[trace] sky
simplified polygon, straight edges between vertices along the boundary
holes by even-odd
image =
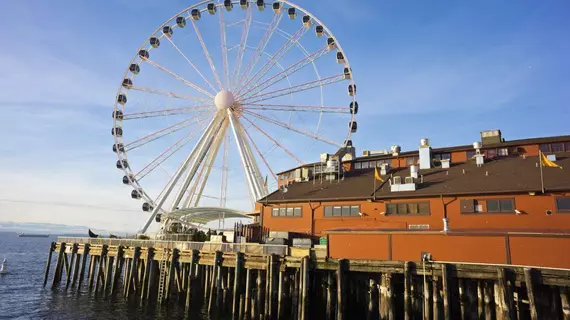
[[[533,137],[570,134],[570,19],[570,2],[564,0],[554,1],[394,1],[300,0],[295,3],[308,10],[330,28],[350,61],[358,91],[358,132],[351,137],[358,153],[364,150],[388,149],[393,144],[401,145],[403,150],[416,149],[421,138],[429,138],[435,147],[469,144],[479,140],[480,131],[499,128],[507,140]],[[12,1],[0,1],[0,25],[4,31],[0,51],[0,221],[53,223],[90,226],[100,229],[135,232],[149,216],[129,197],[130,189],[120,182],[122,175],[115,167],[116,155],[110,151],[113,140],[110,133],[114,100],[125,69],[140,45],[163,21],[196,2],[190,1],[102,1]],[[317,160],[319,151],[312,149],[298,155],[308,162]],[[280,167],[286,166],[276,156],[273,160]]]

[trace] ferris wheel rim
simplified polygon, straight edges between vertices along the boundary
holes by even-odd
[[[159,26],[148,38],[144,40],[142,45],[138,48],[138,52],[146,47],[149,52],[153,49],[148,45],[152,36],[158,34],[166,25],[176,29],[177,24],[169,24],[181,15],[188,14],[194,9],[213,2],[210,0],[205,0],[185,8],[171,17]],[[289,6],[298,10],[311,17],[318,25],[322,26],[327,35],[335,39],[335,44],[339,52],[345,52],[340,43],[329,28],[313,14],[301,7],[289,1],[282,0],[278,2]],[[156,206],[155,199],[149,196],[137,179],[134,179],[129,182],[136,190],[140,192],[143,199],[154,207]],[[355,85],[353,74],[348,57],[344,54],[344,65],[349,71],[351,75],[349,81],[350,85]],[[125,167],[121,168],[127,177],[135,174],[130,165]],[[119,161],[128,160],[127,151],[122,152],[117,152],[117,158]],[[130,72],[129,67],[127,67],[123,75],[123,79],[133,79],[135,75]],[[124,111],[124,106],[115,101],[113,111]],[[122,136],[114,135],[114,143],[117,145],[124,141]],[[143,61],[137,54],[131,60],[129,65]],[[220,12],[224,12],[222,3],[213,3],[217,8],[221,8]],[[117,96],[124,92],[124,88],[121,85],[117,91]],[[116,128],[119,121],[114,116],[113,121],[113,128]],[[313,66],[319,80],[320,80],[317,67],[312,60]],[[349,128],[346,140],[350,140],[352,132]],[[350,122],[353,122],[355,118],[355,113],[351,113]],[[320,88],[322,101],[323,95],[323,86],[321,83]],[[352,97],[352,101],[356,103],[356,92]],[[239,4],[239,1],[232,1],[232,4]],[[309,53],[303,49],[303,53],[307,56]],[[248,1],[249,4],[255,4],[255,1]],[[199,11],[204,12],[208,9],[204,8]],[[162,207],[160,212],[166,212]],[[161,39],[166,36],[162,35],[159,38]],[[319,127],[320,125],[320,116],[319,118]],[[214,113],[213,118],[216,118]]]

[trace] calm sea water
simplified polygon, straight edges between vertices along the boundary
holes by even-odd
[[[96,297],[86,292],[65,291],[65,284],[61,289],[51,290],[51,282],[43,289],[43,279],[48,250],[51,242],[56,240],[55,236],[47,238],[20,238],[14,233],[0,233],[0,260],[7,257],[9,274],[0,275],[0,319],[180,319],[186,316],[191,319],[210,319],[202,312],[197,312],[185,316],[182,306],[174,305],[159,307],[150,305],[142,306],[137,302],[127,302],[121,298],[117,298],[111,301]],[[55,267],[55,253],[51,269]]]

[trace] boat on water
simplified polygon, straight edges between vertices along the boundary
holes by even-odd
[[[41,238],[49,237],[49,234],[34,234],[24,233],[20,233],[19,232],[18,237],[43,237]]]
[[[7,274],[8,272],[6,268],[7,259],[5,257],[0,267],[0,275]]]

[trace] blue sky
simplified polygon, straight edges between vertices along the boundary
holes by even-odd
[[[570,134],[570,40],[569,1],[354,1],[334,0],[330,1],[300,1],[296,2],[322,20],[334,33],[350,60],[358,88],[359,113],[357,117],[359,132],[352,137],[359,153],[364,149],[385,149],[394,144],[402,145],[404,150],[417,148],[420,138],[429,137],[434,146],[468,144],[478,140],[480,130],[501,129],[506,139]],[[109,150],[112,144],[110,115],[115,95],[125,68],[141,43],[165,20],[195,2],[189,1],[120,1],[87,2],[67,1],[4,1],[0,3],[0,26],[5,30],[0,47],[0,132],[0,221],[33,221],[89,225],[102,229],[135,231],[146,218],[120,181],[122,175],[114,169],[115,155]],[[307,161],[316,161],[319,151],[300,155]]]

